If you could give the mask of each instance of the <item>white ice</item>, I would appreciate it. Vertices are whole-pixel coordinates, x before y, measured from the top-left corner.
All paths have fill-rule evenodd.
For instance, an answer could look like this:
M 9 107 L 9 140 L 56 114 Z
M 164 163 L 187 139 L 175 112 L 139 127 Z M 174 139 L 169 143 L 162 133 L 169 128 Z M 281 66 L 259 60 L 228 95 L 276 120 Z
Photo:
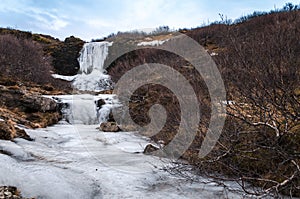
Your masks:
M 77 76 L 78 75 L 71 76 L 67 76 L 56 74 L 52 74 L 52 77 L 56 79 L 61 79 L 67 81 L 73 81 Z
M 73 86 L 79 90 L 98 91 L 106 90 L 112 88 L 112 82 L 109 75 L 105 74 L 104 63 L 106 58 L 108 54 L 108 49 L 112 44 L 112 42 L 108 42 L 102 41 L 104 42 L 93 42 L 84 44 L 83 48 L 80 53 L 80 57 L 78 59 L 80 67 L 78 76 L 74 79 Z
M 224 187 L 211 183 L 192 183 L 182 178 L 159 169 L 169 163 L 165 160 L 163 161 L 156 157 L 148 156 L 137 152 L 141 152 L 149 140 L 131 132 L 108 133 L 104 133 L 97 130 L 95 125 L 71 125 L 63 123 L 48 128 L 35 130 L 26 130 L 35 141 L 31 142 L 20 139 L 16 140 L 15 149 L 8 149 L 14 156 L 0 155 L 0 184 L 17 186 L 22 192 L 25 197 L 48 198 L 121 198 L 216 198 L 227 198 L 225 194 Z M 235 198 L 239 195 L 229 192 L 228 195 L 229 198 Z M 1 147 L 7 150 L 7 148 L 1 142 Z M 31 157 L 25 160 L 24 157 Z M 12 152 L 15 150 L 20 152 Z
M 13 141 L 0 141 L 0 150 L 12 155 L 0 154 L 0 185 L 9 185 L 18 187 L 25 197 L 31 197 L 51 199 L 70 198 L 74 199 L 107 198 L 152 198 L 225 198 L 240 198 L 243 196 L 232 192 L 226 192 L 223 186 L 212 183 L 207 179 L 196 177 L 206 182 L 192 182 L 180 176 L 171 174 L 162 169 L 165 165 L 170 165 L 170 161 L 141 153 L 146 145 L 151 142 L 148 138 L 142 136 L 135 132 L 105 133 L 97 130 L 98 125 L 85 125 L 80 122 L 72 124 L 63 121 L 58 124 L 47 128 L 34 130 L 26 129 L 26 131 L 35 141 L 29 141 L 22 139 L 17 139 Z M 112 104 L 118 104 L 114 95 L 101 95 L 97 96 L 85 95 L 78 96 L 56 96 L 58 100 L 65 102 L 90 105 L 97 99 L 101 98 Z M 93 113 L 82 112 L 83 117 Z M 231 187 L 237 187 L 233 183 Z M 84 106 L 78 109 L 87 108 Z

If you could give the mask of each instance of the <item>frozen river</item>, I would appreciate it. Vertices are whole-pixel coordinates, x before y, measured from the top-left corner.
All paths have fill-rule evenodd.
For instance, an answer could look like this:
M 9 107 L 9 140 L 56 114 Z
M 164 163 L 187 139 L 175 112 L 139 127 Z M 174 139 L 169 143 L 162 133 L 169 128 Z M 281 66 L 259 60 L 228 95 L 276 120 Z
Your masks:
M 63 121 L 56 125 L 47 128 L 34 130 L 26 129 L 27 132 L 35 141 L 29 141 L 22 139 L 16 139 L 15 142 L 0 140 L 0 150 L 10 153 L 11 155 L 0 154 L 0 184 L 5 185 L 17 186 L 25 197 L 48 198 L 58 199 L 63 198 L 83 199 L 98 198 L 196 198 L 242 198 L 242 195 L 235 192 L 230 192 L 222 186 L 200 177 L 196 177 L 199 181 L 193 182 L 179 176 L 171 174 L 162 169 L 171 164 L 167 159 L 162 160 L 157 157 L 142 154 L 144 147 L 151 141 L 147 138 L 142 136 L 134 132 L 122 132 L 112 133 L 108 132 L 104 133 L 97 129 L 98 125 L 88 124 L 76 121 L 86 117 L 83 109 L 75 114 L 81 117 L 73 118 L 75 122 L 73 125 Z M 94 97 L 88 95 L 84 95 L 76 99 L 82 102 L 76 104 L 84 104 L 87 106 L 78 106 L 84 109 L 88 110 Z M 76 100 L 71 100 L 71 96 L 65 96 L 63 100 L 75 103 Z M 104 95 L 102 97 L 112 101 L 113 98 Z M 231 188 L 237 186 L 232 183 Z M 89 120 L 94 119 L 89 116 Z M 110 106 L 109 102 L 106 106 Z

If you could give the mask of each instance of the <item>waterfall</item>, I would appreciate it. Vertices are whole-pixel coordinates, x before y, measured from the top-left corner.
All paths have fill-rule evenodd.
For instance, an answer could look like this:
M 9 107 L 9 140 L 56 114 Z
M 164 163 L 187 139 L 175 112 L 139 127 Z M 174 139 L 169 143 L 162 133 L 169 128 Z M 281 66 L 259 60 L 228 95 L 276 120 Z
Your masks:
M 88 94 L 82 94 L 78 95 L 70 95 L 52 96 L 52 99 L 56 100 L 60 104 L 63 117 L 68 123 L 75 124 L 80 124 L 89 125 L 100 124 L 109 120 L 109 115 L 112 109 L 116 108 L 121 106 L 121 105 L 118 99 L 115 95 L 110 95 L 100 94 L 95 96 Z M 104 102 L 101 106 L 98 102 L 100 100 Z
M 112 43 L 104 41 L 102 42 L 92 42 L 84 44 L 79 56 L 78 60 L 80 67 L 78 74 L 75 77 L 73 83 L 74 88 L 83 91 L 99 91 L 111 89 L 113 88 L 113 83 L 109 75 L 107 75 L 104 68 L 104 64 L 105 60 L 108 55 L 108 50 Z M 107 121 L 112 108 L 120 103 L 116 100 L 114 95 L 100 95 L 82 94 L 77 95 L 69 96 L 61 96 L 56 98 L 62 105 L 62 111 L 64 119 L 68 122 L 72 124 L 82 124 L 89 125 L 98 124 Z M 99 106 L 97 100 L 102 99 L 104 103 Z
M 106 58 L 108 54 L 108 48 L 113 44 L 109 42 L 104 41 L 102 42 L 92 42 L 84 44 L 83 48 L 80 53 L 80 57 L 78 59 L 80 66 L 79 74 L 78 74 L 73 83 L 74 88 L 85 91 L 99 91 L 112 89 L 113 84 L 109 75 L 105 74 L 104 63 Z

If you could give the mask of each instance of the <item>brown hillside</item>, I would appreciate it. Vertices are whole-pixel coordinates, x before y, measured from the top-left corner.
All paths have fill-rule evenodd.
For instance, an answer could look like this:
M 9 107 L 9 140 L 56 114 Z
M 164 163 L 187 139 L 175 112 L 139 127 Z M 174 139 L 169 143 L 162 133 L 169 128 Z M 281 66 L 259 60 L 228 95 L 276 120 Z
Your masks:
M 300 137 L 300 101 L 298 92 L 300 83 L 300 10 L 269 13 L 256 17 L 251 17 L 244 21 L 233 24 L 220 23 L 205 27 L 191 30 L 184 30 L 185 34 L 196 40 L 211 53 L 218 53 L 213 58 L 217 64 L 225 82 L 228 99 L 236 101 L 227 107 L 228 114 L 221 138 L 213 151 L 205 159 L 198 159 L 197 152 L 201 144 L 202 137 L 207 131 L 207 122 L 210 116 L 210 98 L 205 85 L 200 75 L 184 60 L 178 56 L 164 51 L 149 49 L 139 50 L 128 53 L 119 58 L 108 67 L 108 72 L 115 82 L 129 70 L 136 66 L 146 63 L 161 63 L 169 66 L 177 70 L 189 80 L 195 91 L 201 104 L 202 121 L 199 125 L 198 136 L 183 157 L 198 167 L 201 173 L 205 173 L 213 177 L 229 176 L 262 187 L 261 191 L 254 192 L 250 189 L 245 189 L 254 195 L 275 194 L 282 193 L 300 196 L 300 166 L 300 145 L 298 141 Z M 175 96 L 168 89 L 155 85 L 145 85 L 137 90 L 131 99 L 130 110 L 131 116 L 135 122 L 141 125 L 145 125 L 150 122 L 147 113 L 152 104 L 160 103 L 166 108 L 168 115 L 166 124 L 160 132 L 152 137 L 155 141 L 162 139 L 167 143 L 172 140 L 180 121 L 180 108 Z M 133 44 L 128 43 L 122 43 L 122 47 Z M 216 175 L 217 171 L 221 176 Z

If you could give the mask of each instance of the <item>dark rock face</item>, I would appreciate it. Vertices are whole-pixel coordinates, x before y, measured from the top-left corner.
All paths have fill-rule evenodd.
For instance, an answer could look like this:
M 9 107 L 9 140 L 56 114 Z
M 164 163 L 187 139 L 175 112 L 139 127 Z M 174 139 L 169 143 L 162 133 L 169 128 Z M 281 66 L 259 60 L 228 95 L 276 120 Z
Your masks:
M 108 122 L 116 122 L 113 116 L 113 115 L 112 111 L 111 111 L 108 118 Z
M 67 38 L 66 37 L 65 41 L 56 46 L 55 47 L 52 51 L 51 54 L 53 58 L 53 65 L 56 71 L 56 73 L 63 75 L 76 75 L 79 69 L 79 64 L 77 60 L 77 59 L 82 48 L 84 44 L 84 42 L 80 39 L 72 36 Z
M 105 103 L 106 105 L 105 100 L 101 99 L 100 99 L 96 101 L 96 107 L 97 105 L 98 109 L 102 109 L 101 108 Z
M 148 144 L 145 148 L 143 152 L 145 154 L 149 154 L 155 151 L 159 150 L 159 148 L 151 144 Z
M 101 123 L 100 128 L 101 131 L 106 132 L 116 132 L 121 131 L 121 130 L 118 125 L 114 122 L 103 122 L 105 123 Z

